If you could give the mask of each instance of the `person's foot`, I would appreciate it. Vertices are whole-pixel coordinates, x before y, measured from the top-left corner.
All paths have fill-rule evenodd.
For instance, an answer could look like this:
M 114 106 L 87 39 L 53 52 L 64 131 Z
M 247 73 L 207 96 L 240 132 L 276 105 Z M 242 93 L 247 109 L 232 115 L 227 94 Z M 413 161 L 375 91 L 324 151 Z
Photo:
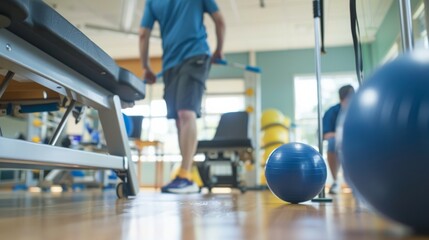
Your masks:
M 333 195 L 338 193 L 339 189 L 339 185 L 335 182 L 331 185 L 329 192 L 329 194 L 333 194 Z
M 166 193 L 186 194 L 189 193 L 198 193 L 200 190 L 198 186 L 192 181 L 189 180 L 185 178 L 183 178 L 177 177 L 168 184 L 161 188 L 161 192 Z

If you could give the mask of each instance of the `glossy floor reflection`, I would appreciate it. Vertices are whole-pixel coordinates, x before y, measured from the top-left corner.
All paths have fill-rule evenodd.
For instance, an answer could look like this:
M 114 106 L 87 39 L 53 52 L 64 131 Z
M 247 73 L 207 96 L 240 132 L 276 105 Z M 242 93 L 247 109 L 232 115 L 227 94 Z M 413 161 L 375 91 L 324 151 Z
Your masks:
M 137 198 L 130 200 L 118 200 L 114 192 L 89 191 L 77 193 L 0 193 L 0 223 L 1 239 L 35 239 L 54 240 L 107 239 L 217 239 L 225 240 L 230 239 L 359 239 L 428 239 L 429 237 L 411 235 L 407 229 L 380 218 L 369 210 L 356 210 L 354 200 L 351 194 L 343 194 L 335 197 L 333 203 L 324 204 L 310 203 L 295 205 L 285 204 L 273 196 L 269 191 L 223 194 L 172 195 L 153 192 L 142 192 Z

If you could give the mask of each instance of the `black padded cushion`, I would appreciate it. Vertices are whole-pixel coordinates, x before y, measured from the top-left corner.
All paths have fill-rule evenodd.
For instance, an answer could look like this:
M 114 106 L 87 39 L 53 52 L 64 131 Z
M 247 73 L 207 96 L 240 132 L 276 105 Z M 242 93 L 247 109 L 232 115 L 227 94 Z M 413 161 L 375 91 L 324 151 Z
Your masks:
M 130 102 L 144 98 L 145 94 L 145 86 L 143 81 L 136 81 L 138 78 L 129 72 L 121 69 L 112 58 L 69 22 L 44 2 L 39 0 L 8 0 L 8 2 L 14 2 L 18 6 L 25 6 L 29 13 L 28 18 L 24 21 L 13 21 L 11 26 L 8 29 L 40 49 L 91 80 L 120 97 L 123 101 Z M 2 0 L 0 2 L 0 11 L 6 11 L 11 8 L 3 4 Z
M 28 4 L 29 0 L 22 1 L 10 0 L 1 0 L 0 3 L 0 14 L 9 18 L 13 21 L 22 21 L 26 19 L 28 17 L 29 13 Z
M 145 97 L 145 85 L 143 81 L 135 75 L 129 71 L 123 68 L 120 68 L 119 82 L 121 83 L 120 87 L 117 90 L 119 96 L 123 96 L 123 99 L 132 99 L 137 100 L 146 98 Z
M 198 144 L 197 149 L 221 149 L 230 148 L 234 149 L 245 148 L 252 148 L 252 144 L 250 139 L 218 139 L 214 140 L 209 140 L 199 141 Z
M 252 148 L 252 143 L 248 136 L 248 113 L 244 111 L 238 112 L 231 112 L 222 114 L 214 137 L 212 140 L 199 141 L 197 147 L 198 150 L 210 149 L 239 148 Z
M 31 16 L 34 26 L 34 31 L 38 34 L 39 38 L 33 43 L 45 52 L 56 58 L 63 63 L 72 68 L 111 91 L 114 89 L 118 82 L 119 68 L 112 58 L 111 58 L 81 32 L 59 14 L 42 1 L 32 1 Z
M 222 139 L 248 139 L 248 113 L 244 111 L 239 112 L 231 112 L 222 114 L 213 140 Z

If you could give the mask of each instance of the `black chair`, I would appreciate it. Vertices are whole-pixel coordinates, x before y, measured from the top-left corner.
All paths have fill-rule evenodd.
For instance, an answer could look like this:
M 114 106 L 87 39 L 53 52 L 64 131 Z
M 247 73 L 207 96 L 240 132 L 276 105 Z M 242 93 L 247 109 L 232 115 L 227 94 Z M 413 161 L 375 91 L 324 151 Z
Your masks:
M 251 156 L 253 149 L 252 143 L 248 133 L 249 125 L 249 118 L 248 113 L 243 111 L 244 112 L 232 112 L 223 114 L 220 119 L 214 138 L 212 140 L 198 141 L 197 153 L 203 153 L 205 156 L 205 160 L 197 164 L 204 186 L 210 190 L 214 187 L 225 187 L 238 188 L 241 192 L 245 192 L 246 188 L 242 181 L 240 179 L 239 169 L 243 162 L 242 156 Z M 220 169 L 224 171 L 215 171 Z

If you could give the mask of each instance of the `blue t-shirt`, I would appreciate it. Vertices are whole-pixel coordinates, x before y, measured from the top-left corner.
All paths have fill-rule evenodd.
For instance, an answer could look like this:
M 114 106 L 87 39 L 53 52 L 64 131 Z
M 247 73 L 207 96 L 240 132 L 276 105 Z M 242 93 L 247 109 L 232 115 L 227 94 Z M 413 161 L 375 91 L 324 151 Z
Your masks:
M 203 23 L 203 16 L 205 12 L 211 14 L 218 11 L 218 7 L 215 0 L 147 0 L 143 17 L 141 23 L 141 27 L 145 28 L 152 29 L 155 21 L 159 22 L 161 32 L 163 52 L 163 71 L 173 67 L 189 57 L 204 54 L 211 55 L 207 40 L 207 35 L 205 27 Z
M 337 104 L 328 109 L 325 113 L 323 117 L 323 134 L 325 134 L 329 132 L 335 132 L 336 130 L 336 125 L 339 112 L 340 112 L 341 106 L 340 104 Z

